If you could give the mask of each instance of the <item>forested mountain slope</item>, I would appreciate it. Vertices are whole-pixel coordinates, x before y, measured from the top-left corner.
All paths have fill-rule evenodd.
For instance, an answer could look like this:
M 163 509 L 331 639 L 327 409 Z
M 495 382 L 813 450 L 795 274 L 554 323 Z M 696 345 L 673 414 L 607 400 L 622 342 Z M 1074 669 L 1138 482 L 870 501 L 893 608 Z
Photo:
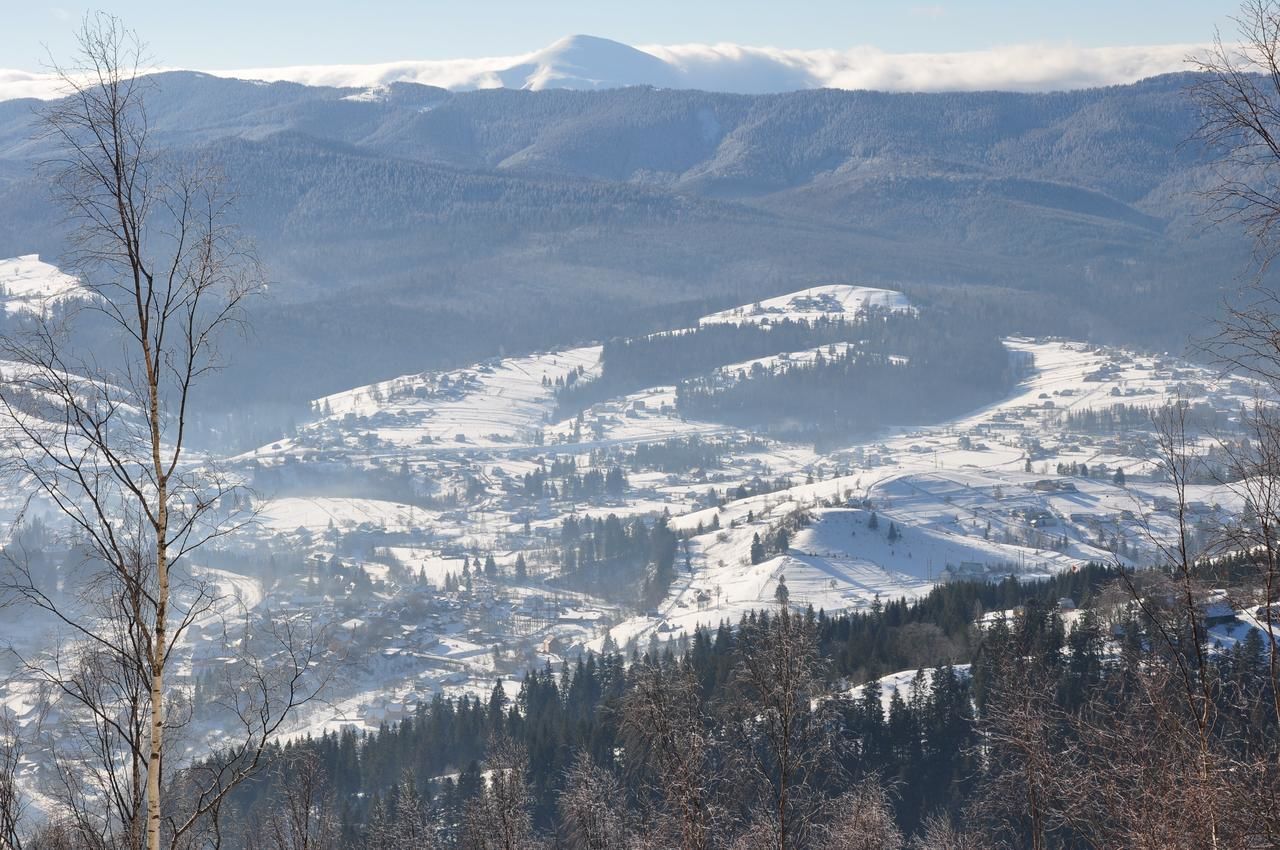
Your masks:
M 222 79 L 186 72 L 153 77 L 151 132 L 179 155 L 219 160 L 240 193 L 240 219 L 256 243 L 274 282 L 270 301 L 255 310 L 255 331 L 225 389 L 310 397 L 357 382 L 494 353 L 674 325 L 710 309 L 835 280 L 915 288 L 917 298 L 959 289 L 999 307 L 1011 330 L 1060 331 L 1178 346 L 1248 259 L 1241 242 L 1206 228 L 1194 194 L 1208 180 L 1200 149 L 1186 143 L 1198 124 L 1183 76 L 1160 77 L 1127 86 L 1049 94 L 895 94 L 825 90 L 754 96 L 654 89 L 452 92 L 404 83 L 370 92 Z M 48 152 L 35 133 L 35 101 L 0 102 L 0 257 L 39 252 L 56 261 L 63 252 L 62 224 L 32 171 Z

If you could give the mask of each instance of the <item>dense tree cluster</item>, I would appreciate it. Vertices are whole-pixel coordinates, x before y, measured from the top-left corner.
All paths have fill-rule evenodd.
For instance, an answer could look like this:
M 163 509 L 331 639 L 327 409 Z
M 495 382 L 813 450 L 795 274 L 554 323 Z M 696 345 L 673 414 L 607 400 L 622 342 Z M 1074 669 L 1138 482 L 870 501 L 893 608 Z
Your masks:
M 935 421 L 994 400 L 1011 387 L 1019 374 L 999 339 L 982 325 L 956 323 L 936 314 L 873 313 L 863 327 L 858 345 L 822 349 L 806 361 L 780 361 L 767 366 L 758 362 L 740 374 L 728 377 L 718 374 L 686 380 L 677 387 L 679 411 L 695 418 L 722 420 L 741 425 L 764 425 L 777 434 L 820 442 L 870 432 L 887 425 Z
M 602 374 L 597 380 L 565 386 L 557 393 L 562 413 L 583 408 L 593 403 L 646 387 L 674 384 L 726 364 L 744 361 L 788 351 L 798 351 L 832 343 L 851 342 L 865 335 L 863 316 L 851 317 L 838 316 L 811 321 L 786 318 L 769 323 L 733 322 L 703 324 L 696 328 L 611 340 L 604 344 L 602 354 Z
M 730 447 L 695 435 L 687 438 L 672 438 L 662 442 L 641 443 L 635 446 L 631 459 L 632 467 L 638 471 L 651 469 L 670 474 L 678 474 L 698 470 L 713 470 L 721 466 L 723 456 Z M 753 439 L 733 444 L 732 451 L 739 452 L 765 451 L 766 443 Z
M 1114 574 L 1092 566 L 1045 583 L 955 584 L 940 587 L 919 602 L 890 601 L 865 612 L 834 617 L 790 612 L 751 614 L 739 623 L 634 650 L 630 659 L 608 647 L 557 670 L 549 666 L 525 674 L 513 701 L 500 681 L 487 699 L 436 697 L 403 722 L 364 734 L 350 729 L 290 744 L 276 752 L 279 763 L 293 765 L 303 758 L 325 777 L 324 803 L 332 818 L 330 847 L 403 846 L 375 842 L 400 834 L 430 834 L 427 845 L 476 846 L 474 832 L 501 821 L 567 846 L 623 847 L 615 841 L 594 845 L 573 843 L 575 834 L 702 836 L 705 843 L 678 846 L 729 847 L 731 837 L 781 829 L 791 837 L 785 846 L 824 846 L 846 830 L 848 794 L 887 789 L 881 805 L 858 808 L 860 819 L 884 811 L 894 834 L 938 829 L 931 816 L 957 817 L 978 801 L 983 764 L 976 747 L 983 717 L 974 714 L 999 687 L 1005 648 L 1016 643 L 1061 672 L 1063 698 L 1080 700 L 1080 683 L 1100 674 L 1099 627 L 1068 633 L 1057 615 L 1056 598 L 1067 593 L 1088 600 Z M 267 780 L 239 791 L 233 804 L 250 826 L 289 806 L 295 780 L 270 772 Z M 983 633 L 972 626 L 975 613 L 1023 604 L 1026 612 Z M 908 688 L 885 694 L 873 680 L 902 667 L 921 669 Z M 871 680 L 851 699 L 832 694 L 833 684 Z M 493 786 L 496 765 L 502 777 L 518 777 L 520 785 Z M 514 802 L 519 816 L 502 820 L 497 813 Z M 611 789 L 607 814 L 599 809 L 601 789 Z M 770 717 L 768 726 L 741 722 L 752 717 Z M 957 664 L 976 658 L 973 675 Z
M 612 513 L 603 518 L 569 516 L 562 522 L 559 539 L 562 555 L 561 581 L 573 588 L 595 593 L 607 598 L 634 603 L 652 604 L 664 597 L 674 577 L 678 537 L 668 526 L 665 514 L 652 521 L 637 517 L 623 520 Z
M 616 500 L 623 496 L 628 486 L 625 470 L 616 465 L 605 468 L 593 467 L 581 472 L 572 457 L 558 457 L 548 466 L 543 464 L 524 474 L 519 480 L 508 482 L 508 489 L 530 500 L 550 499 L 566 501 L 575 504 L 600 504 L 607 498 Z
M 1161 413 L 1162 407 L 1132 404 L 1116 404 L 1106 407 L 1073 409 L 1062 414 L 1062 424 L 1071 433 L 1098 435 L 1124 434 L 1133 431 L 1149 431 L 1155 418 Z M 1187 427 L 1192 430 L 1211 433 L 1220 433 L 1231 426 L 1232 412 L 1216 410 L 1206 402 L 1188 406 L 1186 413 Z

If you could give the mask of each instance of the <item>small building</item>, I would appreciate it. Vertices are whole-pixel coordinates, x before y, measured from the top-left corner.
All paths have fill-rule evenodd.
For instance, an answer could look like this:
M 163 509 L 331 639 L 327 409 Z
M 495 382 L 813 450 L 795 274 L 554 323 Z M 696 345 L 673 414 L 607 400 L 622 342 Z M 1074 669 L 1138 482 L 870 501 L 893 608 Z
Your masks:
M 1237 621 L 1237 612 L 1231 605 L 1224 600 L 1219 599 L 1206 602 L 1202 607 L 1202 613 L 1206 627 L 1212 627 L 1230 624 Z

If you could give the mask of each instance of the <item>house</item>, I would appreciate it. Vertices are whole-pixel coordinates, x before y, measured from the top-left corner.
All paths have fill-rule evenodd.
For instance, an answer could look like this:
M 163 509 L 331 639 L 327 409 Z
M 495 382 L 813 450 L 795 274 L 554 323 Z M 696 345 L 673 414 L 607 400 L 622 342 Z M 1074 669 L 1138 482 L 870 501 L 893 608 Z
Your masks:
M 593 625 L 603 620 L 604 616 L 602 612 L 596 610 L 576 609 L 567 609 L 557 617 L 560 623 L 573 624 Z
M 947 564 L 945 568 L 945 572 L 948 580 L 962 580 L 986 577 L 987 567 L 984 563 L 969 561 L 962 561 L 959 565 Z
M 1211 599 L 1201 605 L 1201 612 L 1204 619 L 1205 626 L 1210 628 L 1233 623 L 1237 621 L 1237 611 L 1224 599 Z

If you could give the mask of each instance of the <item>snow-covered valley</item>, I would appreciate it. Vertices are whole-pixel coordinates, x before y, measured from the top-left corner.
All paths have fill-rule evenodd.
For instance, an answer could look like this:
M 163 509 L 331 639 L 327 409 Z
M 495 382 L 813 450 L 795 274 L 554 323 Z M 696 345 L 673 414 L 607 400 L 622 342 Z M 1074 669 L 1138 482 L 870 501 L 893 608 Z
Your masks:
M 511 357 L 451 370 L 407 375 L 320 398 L 296 432 L 224 461 L 253 486 L 257 521 L 203 555 L 217 587 L 235 597 L 239 620 L 293 610 L 327 629 L 329 661 L 341 667 L 324 704 L 300 714 L 290 734 L 393 722 L 436 693 L 489 692 L 495 678 L 609 646 L 644 648 L 776 604 L 783 584 L 788 604 L 834 612 L 867 608 L 879 600 L 917 597 L 952 578 L 1035 577 L 1098 562 L 1151 563 L 1160 537 L 1174 533 L 1173 491 L 1159 472 L 1153 427 L 1100 427 L 1089 417 L 1125 405 L 1153 411 L 1176 401 L 1218 412 L 1229 428 L 1232 415 L 1253 400 L 1256 385 L 1178 359 L 1059 340 L 1009 338 L 1003 344 L 1020 377 L 1009 393 L 980 409 L 930 426 L 895 427 L 824 449 L 717 421 L 692 419 L 681 411 L 676 386 L 638 388 L 566 412 L 557 394 L 602 379 L 605 353 L 600 344 Z M 638 588 L 588 586 L 569 569 L 565 528 L 609 519 L 663 523 L 676 537 L 672 574 L 657 599 L 641 600 Z M 899 292 L 831 284 L 708 315 L 698 327 L 859 319 L 867 307 L 911 315 L 917 311 Z M 846 355 L 854 343 L 835 343 L 716 366 L 723 381 Z M 192 682 L 227 660 L 220 631 L 197 628 L 180 669 Z M 1205 525 L 1228 517 L 1242 506 L 1230 485 L 1193 485 L 1189 508 Z M 6 291 L 65 292 L 61 278 L 32 283 L 25 257 L 12 280 L 0 279 Z M 31 689 L 13 686 L 6 703 L 24 718 L 36 717 Z M 695 459 L 672 465 L 662 458 L 693 452 Z

